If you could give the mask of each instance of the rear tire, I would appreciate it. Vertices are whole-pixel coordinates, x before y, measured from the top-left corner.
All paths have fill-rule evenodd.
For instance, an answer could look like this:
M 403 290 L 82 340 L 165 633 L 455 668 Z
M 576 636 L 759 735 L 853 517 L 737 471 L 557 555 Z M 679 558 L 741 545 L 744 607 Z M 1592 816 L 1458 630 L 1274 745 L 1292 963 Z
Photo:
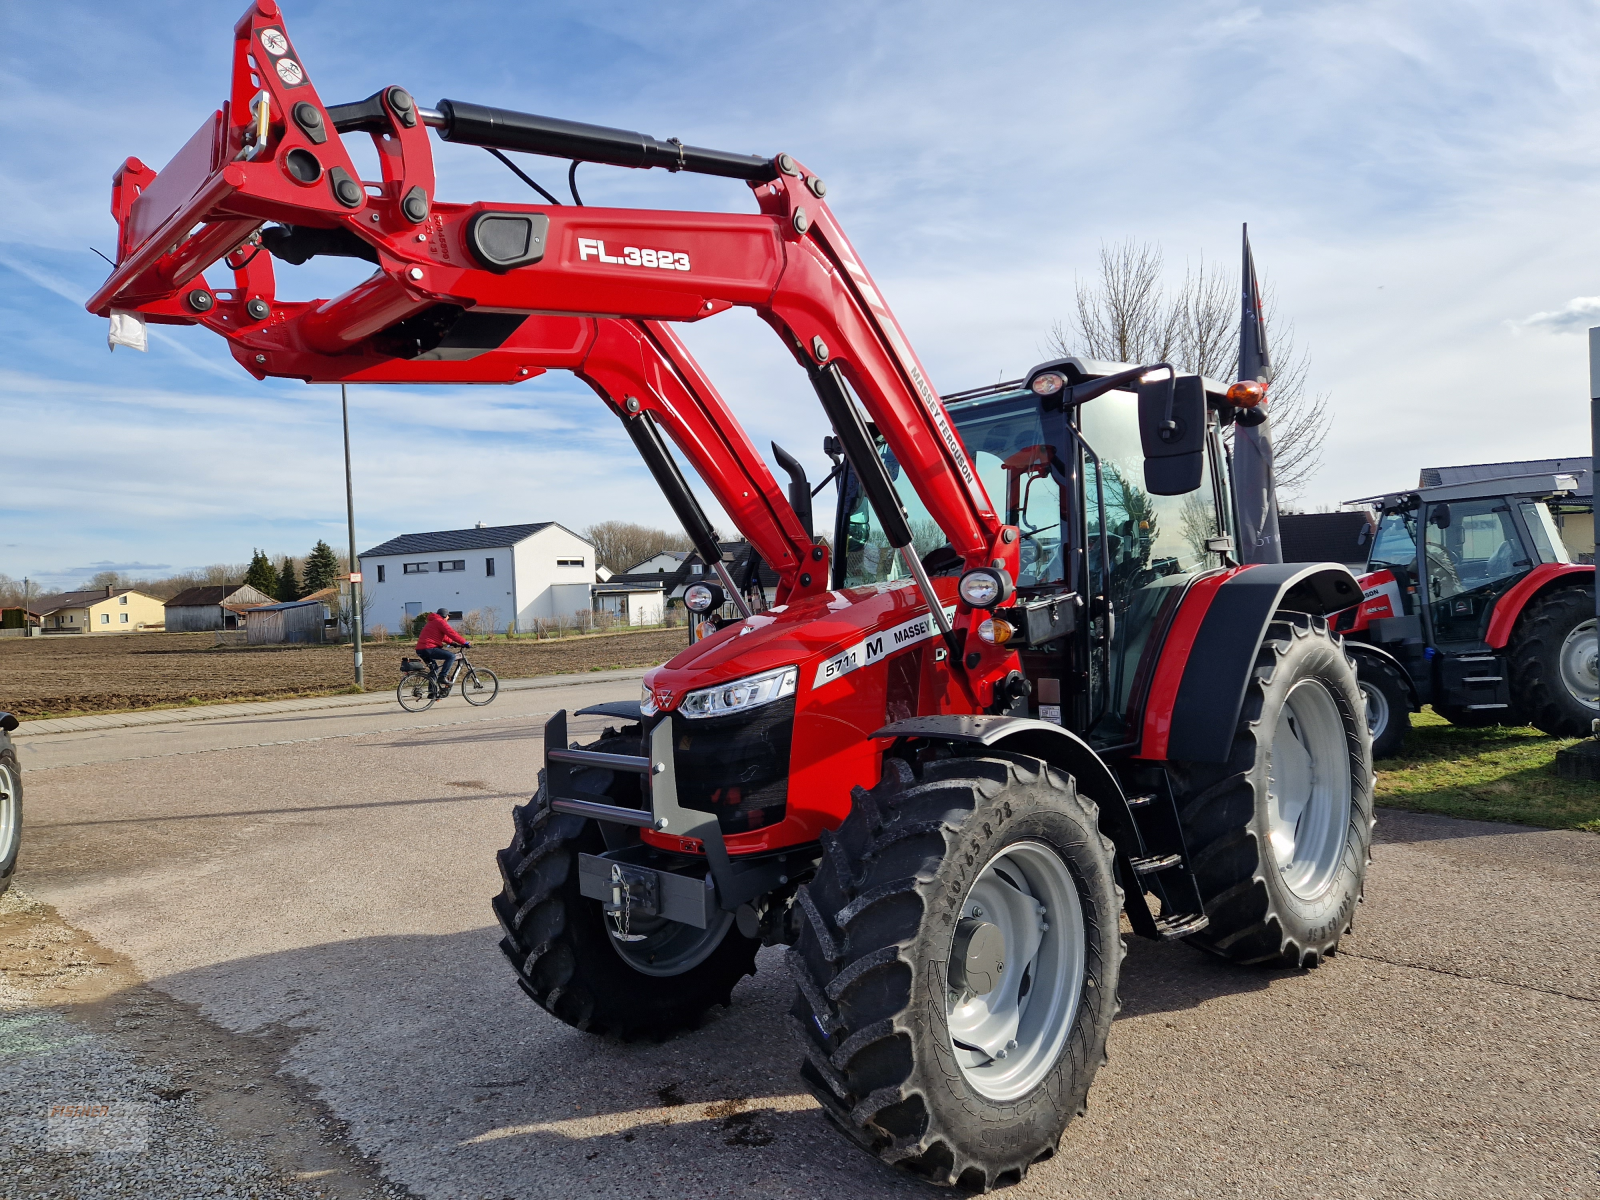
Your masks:
M 13 749 L 0 749 L 0 895 L 9 888 L 19 856 L 22 827 L 22 787 L 20 766 Z
M 411 672 L 403 675 L 397 687 L 397 699 L 403 709 L 410 712 L 421 712 L 431 707 L 435 699 L 431 692 L 431 684 L 429 674 L 424 672 Z
M 579 1030 L 630 1040 L 641 1037 L 660 1039 L 698 1025 L 712 1005 L 728 1006 L 736 982 L 755 973 L 754 959 L 760 943 L 742 936 L 729 915 L 693 946 L 693 927 L 658 920 L 663 945 L 687 966 L 673 974 L 637 969 L 626 957 L 599 903 L 579 891 L 577 854 L 599 854 L 607 848 L 596 821 L 550 811 L 543 771 L 537 795 L 512 811 L 515 832 L 511 845 L 497 856 L 505 888 L 492 902 L 505 934 L 500 944 L 525 992 L 552 1015 Z M 605 803 L 638 806 L 637 777 L 591 767 L 571 772 L 575 789 Z M 612 729 L 585 749 L 614 753 L 639 753 L 639 728 L 620 733 Z M 636 942 L 625 948 L 631 953 L 643 948 Z
M 1364 698 L 1367 723 L 1372 743 L 1373 759 L 1393 758 L 1401 750 L 1410 727 L 1410 698 L 1405 679 L 1397 668 L 1385 660 L 1369 654 L 1357 652 L 1351 655 L 1356 665 L 1359 686 Z
M 1093 1077 L 1105 1058 L 1123 949 L 1118 925 L 1122 896 L 1114 881 L 1113 846 L 1098 831 L 1096 806 L 1077 792 L 1071 777 L 1034 759 L 993 752 L 927 762 L 919 780 L 900 758 L 884 759 L 884 780 L 870 792 L 856 789 L 851 810 L 837 834 L 823 834 L 824 861 L 795 902 L 801 933 L 788 959 L 799 989 L 791 1010 L 793 1030 L 806 1056 L 800 1070 L 828 1118 L 868 1153 L 930 1182 L 981 1191 L 1020 1181 L 1033 1163 L 1053 1154 L 1070 1118 L 1083 1112 Z M 950 968 L 956 938 L 997 864 L 1004 862 L 1002 885 L 1023 923 L 1003 924 L 1006 962 L 983 997 L 952 987 Z M 1016 995 L 1020 1012 L 1010 1042 L 988 1039 L 1006 1050 L 992 1055 L 966 1043 L 972 1006 L 994 1002 L 993 1012 L 1005 1012 Z M 1014 937 L 1031 918 L 1044 925 L 1030 956 Z
M 1600 693 L 1600 682 L 1597 678 L 1594 593 L 1588 588 L 1565 587 L 1535 598 L 1520 616 L 1510 648 L 1508 663 L 1514 702 L 1530 724 L 1553 736 L 1568 737 L 1589 735 L 1593 719 L 1600 718 L 1600 706 L 1593 702 Z
M 1210 925 L 1188 940 L 1216 954 L 1243 963 L 1312 967 L 1335 951 L 1362 897 L 1374 816 L 1371 742 L 1354 665 L 1323 618 L 1280 610 L 1269 625 L 1250 678 L 1227 764 L 1187 764 L 1174 772 L 1184 783 L 1178 803 L 1187 845 Z

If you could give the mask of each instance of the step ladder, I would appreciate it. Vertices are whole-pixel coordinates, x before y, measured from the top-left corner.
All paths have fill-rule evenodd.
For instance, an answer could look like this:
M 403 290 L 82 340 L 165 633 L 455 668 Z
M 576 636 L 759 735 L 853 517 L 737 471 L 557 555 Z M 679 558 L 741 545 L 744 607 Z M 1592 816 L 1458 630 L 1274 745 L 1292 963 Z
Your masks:
M 1188 851 L 1178 815 L 1176 797 L 1165 770 L 1150 773 L 1153 786 L 1129 789 L 1127 804 L 1132 820 L 1132 846 L 1118 848 L 1117 865 L 1126 897 L 1125 906 L 1135 931 L 1143 936 L 1164 940 L 1180 939 L 1202 931 L 1209 925 L 1196 879 L 1189 864 Z M 1145 897 L 1147 893 L 1159 899 L 1161 916 L 1152 914 Z

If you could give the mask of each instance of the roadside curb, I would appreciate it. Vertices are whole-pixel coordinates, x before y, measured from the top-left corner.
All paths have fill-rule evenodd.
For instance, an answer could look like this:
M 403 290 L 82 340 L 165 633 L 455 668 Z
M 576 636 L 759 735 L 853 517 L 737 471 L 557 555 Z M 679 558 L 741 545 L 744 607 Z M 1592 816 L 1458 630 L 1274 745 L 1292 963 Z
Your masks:
M 234 718 L 360 707 L 388 707 L 396 704 L 393 690 L 381 692 L 275 701 L 251 701 L 91 716 L 56 718 L 23 721 L 12 737 L 19 741 L 38 736 L 74 732 L 85 732 L 142 726 L 212 721 Z M 619 670 L 587 672 L 501 681 L 501 691 L 518 691 L 640 679 L 646 667 Z

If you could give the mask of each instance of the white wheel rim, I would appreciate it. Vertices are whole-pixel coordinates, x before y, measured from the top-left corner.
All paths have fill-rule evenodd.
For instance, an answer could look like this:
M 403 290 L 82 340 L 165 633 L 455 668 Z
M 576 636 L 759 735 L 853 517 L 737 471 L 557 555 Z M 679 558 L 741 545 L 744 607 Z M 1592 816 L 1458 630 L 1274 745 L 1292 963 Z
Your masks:
M 16 844 L 20 836 L 20 803 L 17 793 L 16 778 L 8 766 L 0 765 L 0 865 L 11 861 L 17 848 Z
M 1360 682 L 1359 687 L 1364 699 L 1368 732 L 1374 740 L 1381 736 L 1389 721 L 1389 706 L 1387 698 L 1377 686 L 1368 682 Z
M 1313 901 L 1330 887 L 1344 855 L 1351 807 L 1350 775 L 1344 726 L 1337 706 L 1326 686 L 1316 679 L 1303 679 L 1291 689 L 1278 715 L 1269 756 L 1269 838 L 1275 862 L 1288 889 L 1300 898 Z
M 1005 957 L 999 983 L 987 994 L 979 997 L 964 989 L 958 993 L 946 983 L 947 1021 L 954 1056 L 965 1080 L 978 1092 L 991 1100 L 1013 1100 L 1031 1091 L 1054 1067 L 1070 1034 L 1083 989 L 1086 967 L 1086 943 L 1082 906 L 1075 881 L 1061 856 L 1041 842 L 1025 841 L 1008 846 L 985 866 L 962 904 L 961 917 L 975 917 L 998 927 L 1005 942 Z
M 1596 619 L 1591 618 L 1572 629 L 1565 638 L 1560 653 L 1560 667 L 1563 684 L 1574 697 L 1587 706 L 1600 708 L 1600 660 L 1600 644 L 1596 644 Z

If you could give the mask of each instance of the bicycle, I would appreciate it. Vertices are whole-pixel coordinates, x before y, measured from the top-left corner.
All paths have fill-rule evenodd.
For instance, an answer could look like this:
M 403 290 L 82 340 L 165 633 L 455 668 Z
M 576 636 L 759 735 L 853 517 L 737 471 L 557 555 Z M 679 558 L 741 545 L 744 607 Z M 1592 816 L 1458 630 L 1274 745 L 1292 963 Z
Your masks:
M 424 712 L 438 699 L 446 698 L 453 686 L 459 685 L 461 696 L 471 705 L 482 706 L 492 702 L 498 694 L 499 684 L 497 675 L 487 667 L 476 666 L 469 661 L 463 649 L 457 656 L 450 675 L 442 680 L 438 679 L 434 663 L 412 658 L 401 658 L 402 677 L 397 688 L 397 698 L 403 709 L 412 712 Z

